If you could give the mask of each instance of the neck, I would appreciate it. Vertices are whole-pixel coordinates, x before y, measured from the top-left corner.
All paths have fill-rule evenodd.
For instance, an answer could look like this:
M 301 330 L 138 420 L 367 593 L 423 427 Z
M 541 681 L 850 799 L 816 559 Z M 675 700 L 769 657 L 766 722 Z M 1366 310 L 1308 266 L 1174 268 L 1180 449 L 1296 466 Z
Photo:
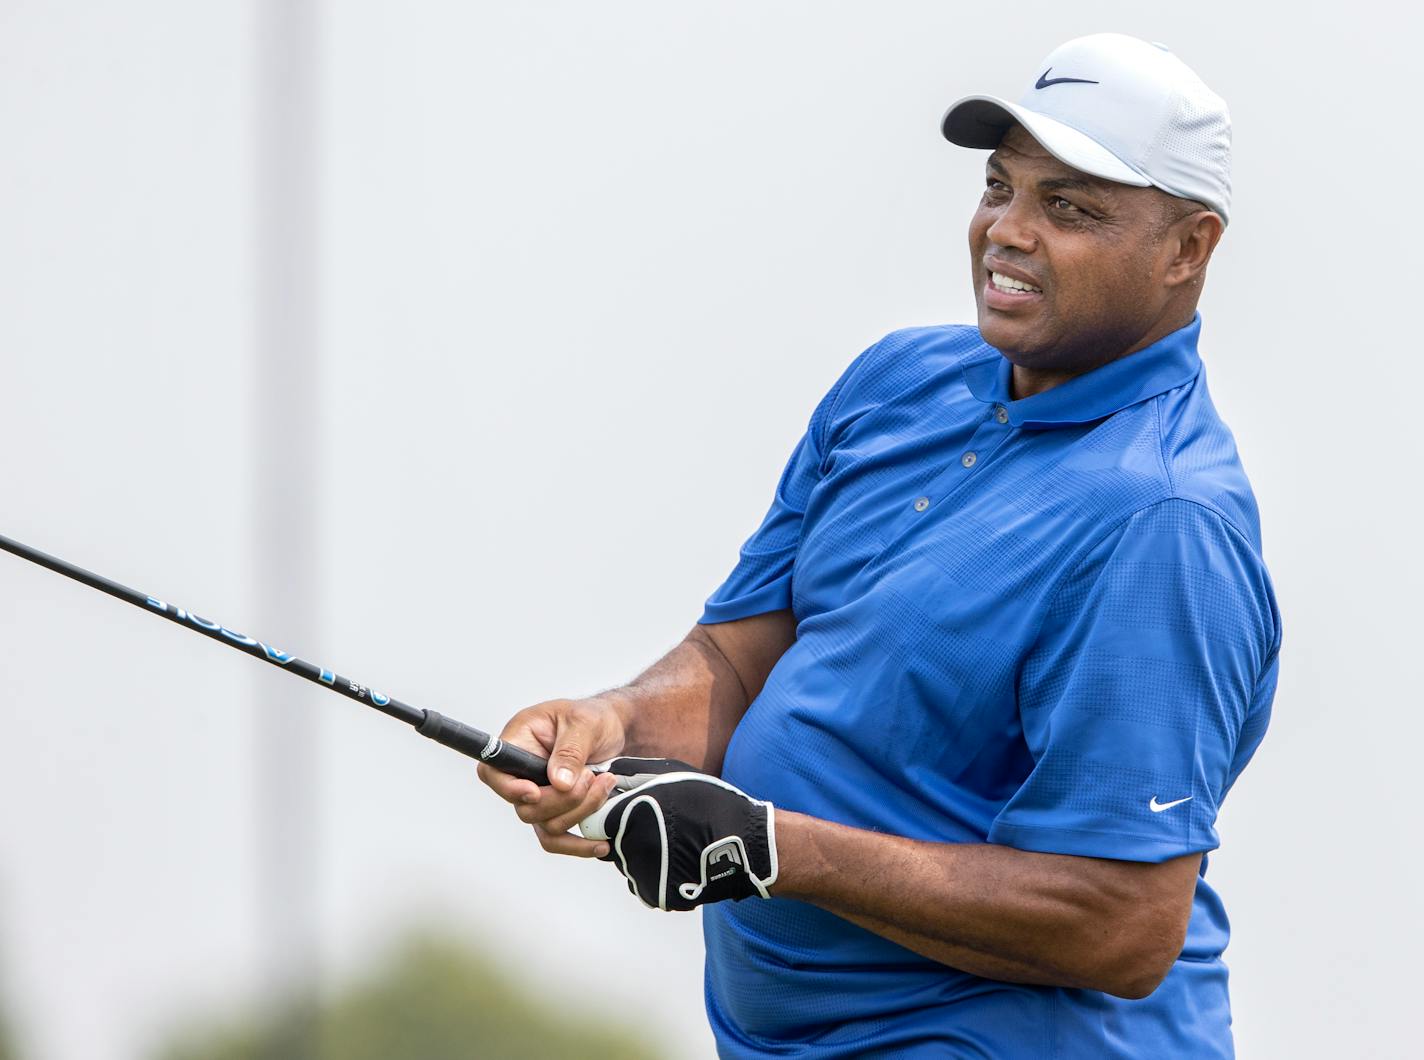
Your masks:
M 1016 363 L 1012 365 L 1010 396 L 1012 400 L 1021 400 L 1054 388 L 1078 376 L 1142 350 L 1190 323 L 1195 314 L 1195 304 L 1187 309 L 1185 316 L 1178 314 L 1165 318 L 1120 353 L 1088 363 L 1079 363 L 1072 367 L 1053 367 L 1049 366 L 1031 367 Z
M 1012 368 L 1010 384 L 1010 396 L 1012 400 L 1021 400 L 1051 389 L 1084 372 L 1055 372 L 1028 368 L 1015 364 Z

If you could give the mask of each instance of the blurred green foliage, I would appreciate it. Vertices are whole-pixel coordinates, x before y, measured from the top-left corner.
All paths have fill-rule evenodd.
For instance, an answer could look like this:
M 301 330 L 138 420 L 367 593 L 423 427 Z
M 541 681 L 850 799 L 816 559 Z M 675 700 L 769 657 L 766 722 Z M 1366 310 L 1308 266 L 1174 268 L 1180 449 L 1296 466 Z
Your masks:
M 0 990 L 0 1060 L 18 1060 L 19 1052 L 14 1040 L 14 1034 L 8 1015 L 8 1011 L 5 1002 L 6 991 Z M 5 986 L 2 978 L 0 980 L 0 989 Z
M 0 1060 L 18 1060 L 18 1055 L 13 1044 L 12 1037 L 4 1009 L 0 1007 Z
M 617 1057 L 621 1060 L 648 1060 L 665 1055 L 632 1030 L 616 1026 L 611 1020 L 589 1021 L 587 1004 L 575 1007 L 562 997 L 541 998 L 512 980 L 491 961 L 459 944 L 422 932 L 395 946 L 370 974 L 343 989 L 325 1004 L 303 997 L 278 1010 L 191 1021 L 154 1054 L 157 1060 L 456 1060 L 547 1060 L 562 1057 Z M 598 984 L 581 979 L 586 998 Z

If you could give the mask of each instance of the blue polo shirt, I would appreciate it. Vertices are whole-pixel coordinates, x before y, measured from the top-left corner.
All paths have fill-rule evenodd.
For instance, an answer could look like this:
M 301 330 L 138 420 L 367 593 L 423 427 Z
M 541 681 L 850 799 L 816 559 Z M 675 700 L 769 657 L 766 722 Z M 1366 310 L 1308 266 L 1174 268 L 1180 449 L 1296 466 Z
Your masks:
M 1196 347 L 1201 318 L 1143 350 L 1024 400 L 1010 400 L 1010 363 L 968 326 L 897 330 L 859 356 L 820 403 L 782 475 L 770 510 L 725 583 L 707 600 L 703 624 L 792 608 L 798 635 L 737 727 L 725 758 L 724 777 L 757 798 L 845 825 L 929 841 L 1002 844 L 1026 850 L 1154 863 L 1219 846 L 1215 823 L 1222 800 L 1264 736 L 1276 680 L 1280 622 L 1261 552 L 1257 510 L 1232 437 L 1211 402 Z M 809 904 L 783 898 L 706 907 L 707 1006 L 721 1054 L 728 1057 L 1232 1057 L 1225 949 L 1230 925 L 1207 879 L 1203 858 L 1184 950 L 1164 982 L 1148 999 L 1122 1000 L 1098 991 L 1008 984 L 952 970 Z

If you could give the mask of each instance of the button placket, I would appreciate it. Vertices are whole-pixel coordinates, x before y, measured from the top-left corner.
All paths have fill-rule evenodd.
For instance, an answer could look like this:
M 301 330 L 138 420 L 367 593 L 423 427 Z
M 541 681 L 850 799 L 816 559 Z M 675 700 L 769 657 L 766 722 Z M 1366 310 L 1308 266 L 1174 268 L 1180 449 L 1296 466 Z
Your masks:
M 1007 431 L 1002 428 L 1008 417 L 1006 410 L 1001 404 L 993 407 L 968 441 L 969 447 L 959 454 L 956 463 L 947 463 L 925 492 L 911 501 L 890 532 L 888 541 L 898 540 L 913 527 L 920 524 L 919 517 L 934 507 L 940 509 L 970 478 L 970 472 L 995 453 L 1014 432 L 1011 426 Z M 1002 421 L 999 415 L 1001 409 L 1003 413 Z

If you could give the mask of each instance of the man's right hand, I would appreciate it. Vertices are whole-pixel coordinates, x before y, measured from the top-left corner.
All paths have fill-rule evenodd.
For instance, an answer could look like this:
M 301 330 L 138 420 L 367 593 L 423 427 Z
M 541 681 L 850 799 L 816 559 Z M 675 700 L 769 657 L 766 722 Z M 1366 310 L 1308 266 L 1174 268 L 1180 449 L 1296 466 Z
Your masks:
M 605 762 L 623 753 L 626 737 L 625 723 L 613 698 L 595 697 L 578 700 L 552 700 L 519 711 L 499 734 L 504 741 L 549 758 L 549 784 L 543 787 L 480 764 L 477 771 L 481 780 L 514 807 L 520 820 L 532 825 L 540 844 L 548 852 L 584 857 L 603 857 L 609 850 L 607 842 L 587 840 L 569 831 L 579 822 L 602 807 L 618 780 L 610 774 L 593 775 L 587 764 Z
M 587 767 L 626 754 L 656 753 L 668 757 L 621 766 L 635 774 L 673 767 L 718 774 L 733 731 L 776 663 L 795 641 L 796 622 L 793 613 L 786 609 L 719 624 L 694 626 L 680 643 L 634 681 L 620 689 L 585 699 L 547 701 L 519 712 L 506 726 L 500 736 L 513 745 L 549 758 L 549 786 L 540 786 L 479 765 L 479 778 L 515 808 L 520 819 L 534 826 L 540 844 L 550 852 L 587 857 L 603 857 L 608 844 L 571 834 L 572 827 L 601 808 L 618 780 L 613 774 L 594 775 Z

